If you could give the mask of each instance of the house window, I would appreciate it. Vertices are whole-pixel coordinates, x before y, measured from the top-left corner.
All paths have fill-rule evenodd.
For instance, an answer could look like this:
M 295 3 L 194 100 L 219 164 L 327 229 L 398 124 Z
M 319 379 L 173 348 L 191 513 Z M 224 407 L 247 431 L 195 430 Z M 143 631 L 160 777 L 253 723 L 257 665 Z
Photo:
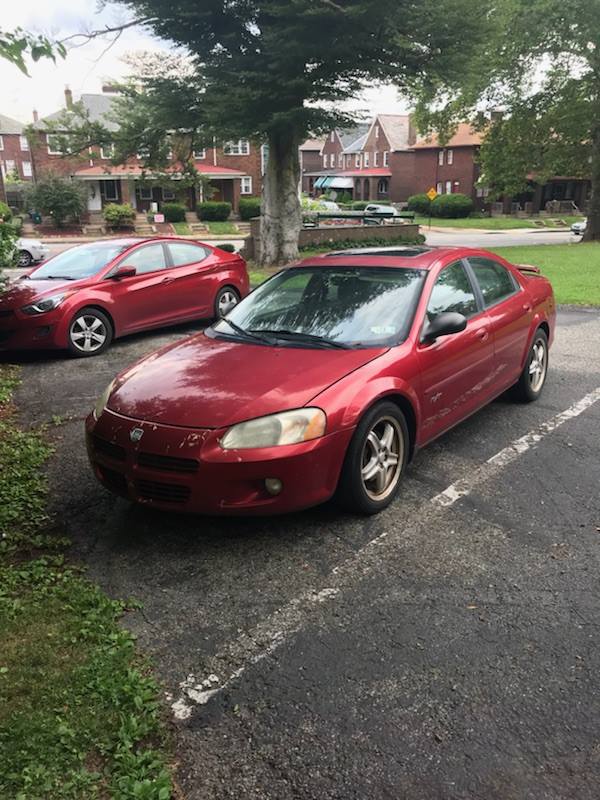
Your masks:
M 162 190 L 162 197 L 164 201 L 170 201 L 175 199 L 175 195 L 173 191 L 171 189 L 163 187 Z
M 383 166 L 385 167 L 389 166 L 389 153 L 388 151 L 384 151 L 383 156 Z
M 3 138 L 0 134 L 0 151 L 4 149 L 4 145 Z
M 31 162 L 27 161 L 23 161 L 22 164 L 22 169 L 24 178 L 25 177 L 32 177 L 32 167 Z
M 14 176 L 16 169 L 16 162 L 13 160 L 8 160 L 4 162 L 5 169 L 4 170 L 4 176 Z
M 252 177 L 246 176 L 241 178 L 241 194 L 248 195 L 252 195 Z
M 139 186 L 138 189 L 139 196 L 141 200 L 152 200 L 152 188 L 147 186 Z
M 330 141 L 333 143 L 335 140 L 335 132 L 333 131 L 331 131 L 330 136 Z
M 379 126 L 375 126 L 375 138 L 378 139 L 379 137 Z
M 114 144 L 109 144 L 111 145 L 104 146 L 100 148 L 100 155 L 101 159 L 112 159 L 114 156 Z
M 62 153 L 58 139 L 56 136 L 47 135 L 47 146 L 48 154 L 55 155 L 61 155 Z
M 194 150 L 192 154 L 194 160 L 201 160 L 206 158 L 206 151 L 204 148 L 200 150 Z
M 137 152 L 135 157 L 139 160 L 147 160 L 149 157 L 149 150 L 145 148 L 144 148 Z
M 326 170 L 327 166 L 327 154 L 324 154 L 323 157 L 323 166 Z
M 223 151 L 225 155 L 249 155 L 249 139 L 239 139 L 238 141 L 234 141 L 226 142 L 224 145 Z
M 379 180 L 378 187 L 378 194 L 383 195 L 387 195 L 389 191 L 389 183 L 387 177 Z
M 444 152 L 443 150 L 439 150 L 438 153 L 438 165 L 442 166 L 444 163 Z
M 447 164 L 452 166 L 453 162 L 453 150 L 448 148 L 446 156 Z
M 359 169 L 360 169 L 361 165 L 361 157 L 360 153 L 357 153 L 355 156 L 355 167 Z
M 343 163 L 344 157 L 342 153 L 338 154 L 338 165 L 339 167 L 343 167 Z
M 336 159 L 335 158 L 335 154 L 332 153 L 330 156 L 330 166 L 331 168 L 335 168 Z
M 438 182 L 436 185 L 436 191 L 439 195 L 443 194 L 443 186 L 442 182 Z
M 166 154 L 167 160 L 172 160 L 173 158 L 173 150 L 171 149 L 169 149 Z
M 365 152 L 364 155 L 364 167 L 367 168 L 369 167 L 370 159 L 370 154 L 367 152 Z
M 119 198 L 116 180 L 108 180 L 103 182 L 104 188 L 104 198 L 108 201 L 117 201 Z
M 378 167 L 379 165 L 379 153 L 378 151 L 374 151 L 374 159 L 373 163 L 374 167 Z
M 24 152 L 28 152 L 29 150 L 29 144 L 26 136 L 22 135 L 19 136 L 20 150 Z
M 445 186 L 445 190 L 446 194 L 451 194 L 452 192 L 452 181 L 446 181 Z

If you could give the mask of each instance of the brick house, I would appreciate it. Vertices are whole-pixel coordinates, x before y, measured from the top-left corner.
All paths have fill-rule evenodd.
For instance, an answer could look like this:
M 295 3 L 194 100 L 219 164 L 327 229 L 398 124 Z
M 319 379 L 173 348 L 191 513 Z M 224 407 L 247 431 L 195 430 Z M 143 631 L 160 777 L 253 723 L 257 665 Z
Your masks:
M 0 114 L 0 170 L 4 179 L 9 175 L 21 181 L 33 181 L 33 168 L 31 152 L 28 140 L 24 133 L 24 125 L 18 121 L 4 115 Z
M 92 214 L 100 212 L 106 203 L 130 203 L 140 212 L 147 211 L 154 202 L 160 207 L 162 203 L 174 200 L 177 186 L 177 165 L 174 161 L 166 170 L 173 172 L 173 187 L 148 186 L 143 180 L 143 161 L 136 157 L 121 165 L 112 165 L 110 149 L 93 148 L 76 156 L 66 156 L 59 152 L 56 137 L 46 132 L 45 123 L 59 119 L 64 114 L 64 109 L 33 123 L 38 137 L 33 145 L 35 172 L 38 177 L 47 172 L 55 172 L 85 183 L 88 189 L 87 211 Z M 209 178 L 213 200 L 225 200 L 231 203 L 234 212 L 238 211 L 240 197 L 261 194 L 263 155 L 260 147 L 244 138 L 235 142 L 219 143 L 214 141 L 211 146 L 195 152 L 195 165 L 199 172 Z M 102 94 L 81 94 L 81 101 L 91 120 L 101 122 L 110 130 L 117 130 L 117 124 L 109 118 L 115 95 L 108 91 Z M 191 209 L 202 199 L 193 187 L 182 192 L 184 202 Z M 65 92 L 65 107 L 68 111 L 74 105 L 71 91 L 67 88 Z
M 311 177 L 314 172 L 320 170 L 322 162 L 322 151 L 325 143 L 325 139 L 308 139 L 299 147 L 299 153 L 302 191 L 312 196 L 314 189 L 314 184 L 315 178 Z

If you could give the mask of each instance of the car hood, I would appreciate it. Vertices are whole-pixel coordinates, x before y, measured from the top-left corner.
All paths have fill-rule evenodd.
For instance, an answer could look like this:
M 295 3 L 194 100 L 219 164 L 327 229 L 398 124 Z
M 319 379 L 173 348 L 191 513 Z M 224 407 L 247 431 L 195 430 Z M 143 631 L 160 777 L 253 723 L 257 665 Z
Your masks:
M 10 284 L 5 292 L 0 294 L 0 308 L 9 309 L 13 309 L 21 307 L 30 303 L 35 299 L 43 295 L 50 296 L 63 293 L 67 291 L 71 292 L 77 289 L 81 285 L 81 281 L 50 280 L 33 280 L 23 279 Z
M 331 384 L 385 352 L 387 348 L 351 350 L 263 346 L 213 338 L 200 334 L 151 354 L 119 376 L 107 404 L 110 410 L 132 418 L 185 427 L 218 428 L 256 417 L 303 406 Z

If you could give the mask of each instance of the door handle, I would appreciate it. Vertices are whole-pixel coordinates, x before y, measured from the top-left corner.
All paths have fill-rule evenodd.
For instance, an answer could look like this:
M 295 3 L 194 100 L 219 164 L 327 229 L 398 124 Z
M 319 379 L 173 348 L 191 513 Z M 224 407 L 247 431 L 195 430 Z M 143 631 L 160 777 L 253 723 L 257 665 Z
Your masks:
M 160 282 L 163 284 L 168 284 L 172 282 L 173 282 L 174 279 L 171 277 L 166 277 Z
M 532 310 L 532 306 L 530 303 L 526 303 L 524 304 L 523 305 L 523 310 L 527 311 L 525 312 L 529 312 Z
M 479 339 L 483 342 L 487 341 L 489 337 L 489 333 L 487 329 L 483 329 L 478 331 L 477 335 Z

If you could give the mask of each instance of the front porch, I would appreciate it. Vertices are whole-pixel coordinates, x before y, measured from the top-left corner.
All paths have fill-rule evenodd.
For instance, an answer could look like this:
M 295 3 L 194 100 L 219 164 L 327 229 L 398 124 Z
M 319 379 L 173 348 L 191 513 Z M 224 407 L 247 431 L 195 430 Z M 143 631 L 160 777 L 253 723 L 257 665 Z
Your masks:
M 371 169 L 332 171 L 323 171 L 312 173 L 306 173 L 303 177 L 305 188 L 311 196 L 315 196 L 326 193 L 334 199 L 342 193 L 347 193 L 356 201 L 389 201 L 391 171 L 385 168 L 375 168 Z

